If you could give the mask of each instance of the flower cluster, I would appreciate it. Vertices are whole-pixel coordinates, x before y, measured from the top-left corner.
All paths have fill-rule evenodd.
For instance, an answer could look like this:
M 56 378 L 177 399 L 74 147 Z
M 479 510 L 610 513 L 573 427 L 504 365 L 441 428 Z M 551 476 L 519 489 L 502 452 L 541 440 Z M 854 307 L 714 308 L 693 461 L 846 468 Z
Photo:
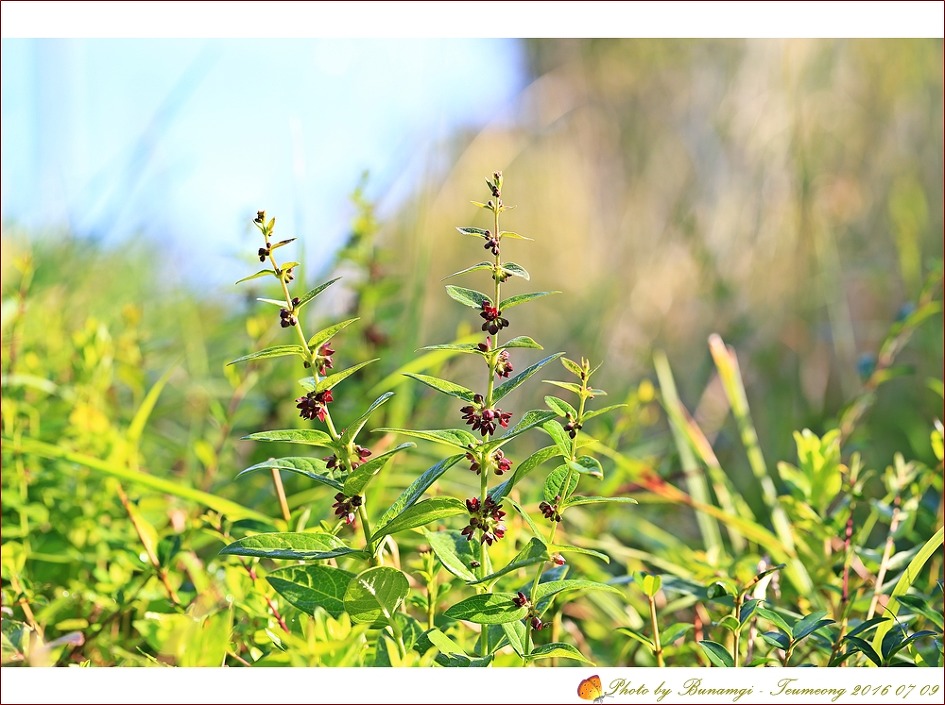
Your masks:
M 280 323 L 281 327 L 286 328 L 291 327 L 296 325 L 298 321 L 294 311 L 301 301 L 297 296 L 291 300 L 292 308 L 290 309 L 280 309 Z
M 552 504 L 544 501 L 539 504 L 539 509 L 545 518 L 553 522 L 560 522 L 562 519 L 559 510 L 559 504 L 561 500 L 561 495 L 556 495 Z
M 314 362 L 318 374 L 324 376 L 326 375 L 326 371 L 333 368 L 332 356 L 336 351 L 330 347 L 330 341 L 323 344 L 318 350 L 315 356 Z
M 335 495 L 336 502 L 332 505 L 335 510 L 334 514 L 342 519 L 347 525 L 351 526 L 355 523 L 356 513 L 362 502 L 362 498 L 358 495 L 347 497 L 342 491 Z
M 487 300 L 483 300 L 481 306 L 482 310 L 480 316 L 486 321 L 482 325 L 482 330 L 494 335 L 499 331 L 509 325 L 508 320 L 501 316 L 501 311 Z
M 373 454 L 370 450 L 359 445 L 354 445 L 353 451 L 348 451 L 348 464 L 351 470 L 357 469 L 364 460 Z M 344 467 L 344 464 L 335 453 L 322 459 L 326 462 L 326 468 L 332 470 Z
M 482 504 L 478 498 L 474 497 L 466 500 L 466 505 L 471 517 L 468 525 L 461 531 L 462 535 L 466 537 L 467 541 L 471 541 L 476 531 L 480 532 L 480 542 L 489 545 L 504 537 L 506 529 L 503 519 L 506 514 L 501 508 L 501 504 L 496 504 L 489 496 Z
M 510 459 L 506 457 L 501 449 L 497 449 L 490 457 L 495 468 L 495 475 L 500 476 L 511 469 L 513 463 Z M 474 472 L 478 475 L 481 474 L 481 466 L 475 455 L 471 452 L 466 452 L 466 459 L 470 461 L 470 471 Z
M 270 246 L 259 248 L 257 254 L 261 263 L 265 262 L 266 258 L 271 254 Z
M 510 359 L 510 353 L 506 350 L 502 350 L 499 354 L 496 364 L 496 368 L 495 369 L 496 373 L 499 377 L 508 378 L 513 369 Z
M 525 618 L 534 630 L 539 631 L 549 625 L 542 621 L 538 615 L 536 610 L 528 598 L 523 592 L 519 591 L 512 601 L 518 607 L 525 607 L 530 608 Z
M 497 235 L 487 230 L 484 235 L 485 242 L 484 249 L 491 250 L 492 254 L 498 256 L 500 252 L 499 240 Z
M 511 412 L 505 412 L 498 408 L 484 408 L 484 400 L 481 394 L 476 394 L 473 399 L 473 404 L 461 408 L 462 417 L 467 425 L 471 426 L 474 431 L 478 429 L 483 437 L 494 434 L 498 425 L 507 429 L 512 416 Z
M 574 439 L 576 436 L 578 431 L 582 428 L 582 424 L 578 423 L 572 416 L 569 412 L 567 415 L 568 422 L 562 427 L 568 434 L 570 438 Z
M 319 392 L 309 392 L 304 396 L 296 399 L 298 409 L 300 409 L 300 417 L 312 420 L 317 419 L 324 422 L 327 416 L 327 404 L 333 401 L 332 393 L 330 389 Z

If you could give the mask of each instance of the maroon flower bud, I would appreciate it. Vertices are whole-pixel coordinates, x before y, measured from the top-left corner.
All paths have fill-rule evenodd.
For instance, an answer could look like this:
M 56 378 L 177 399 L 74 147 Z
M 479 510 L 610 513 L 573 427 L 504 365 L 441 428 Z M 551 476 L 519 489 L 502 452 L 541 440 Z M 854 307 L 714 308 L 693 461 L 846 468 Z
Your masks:
M 473 497 L 466 500 L 466 504 L 468 511 L 472 514 L 478 513 L 480 506 L 480 502 L 477 497 Z
M 488 300 L 484 300 L 481 305 L 482 309 L 480 316 L 486 321 L 482 326 L 482 330 L 494 335 L 499 331 L 509 325 L 507 320 L 501 316 L 501 311 L 496 307 L 492 306 Z
M 530 623 L 533 630 L 538 631 L 542 630 L 547 625 L 537 616 L 532 616 Z
M 529 601 L 527 597 L 524 593 L 520 591 L 514 599 L 513 597 L 513 602 L 517 607 L 521 607 L 529 605 Z
M 255 223 L 257 223 L 261 224 L 265 222 L 265 211 L 263 210 L 259 210 L 255 219 L 254 220 Z
M 343 492 L 339 492 L 335 496 L 336 501 L 333 505 L 335 515 L 339 517 L 349 526 L 353 526 L 355 522 L 357 508 L 361 506 L 362 502 L 362 498 L 358 495 L 347 497 Z
M 327 404 L 333 401 L 331 390 L 325 390 L 321 392 L 310 392 L 304 396 L 296 399 L 298 409 L 300 409 L 300 417 L 313 420 L 317 418 L 320 421 L 324 422 L 327 417 Z
M 470 471 L 474 472 L 478 475 L 481 474 L 481 468 L 479 463 L 471 452 L 467 452 L 465 458 L 470 461 Z
M 496 365 L 496 373 L 499 377 L 508 378 L 513 369 L 510 359 L 510 353 L 506 350 L 502 350 L 499 354 Z
M 268 246 L 263 248 L 259 248 L 257 254 L 259 258 L 260 262 L 265 262 L 266 258 L 270 255 L 270 250 Z
M 511 469 L 512 461 L 506 457 L 501 449 L 499 449 L 493 454 L 492 458 L 496 465 L 496 475 L 500 476 Z
M 563 566 L 566 562 L 565 558 L 559 553 L 556 553 L 551 556 L 553 562 L 558 566 Z

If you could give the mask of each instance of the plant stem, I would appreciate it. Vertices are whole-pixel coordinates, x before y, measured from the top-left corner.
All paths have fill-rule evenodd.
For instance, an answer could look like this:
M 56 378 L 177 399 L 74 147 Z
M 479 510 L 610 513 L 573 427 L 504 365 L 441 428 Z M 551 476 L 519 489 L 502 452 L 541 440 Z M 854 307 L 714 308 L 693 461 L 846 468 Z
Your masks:
M 361 522 L 363 534 L 365 539 L 366 547 L 370 555 L 371 565 L 380 565 L 380 560 L 375 550 L 372 540 L 372 534 L 369 519 L 363 503 L 358 508 L 358 516 Z
M 658 667 L 664 667 L 663 651 L 660 637 L 655 598 L 651 596 L 647 595 L 649 606 L 651 626 L 653 633 L 654 652 Z
M 271 473 L 275 490 L 284 520 L 288 524 L 291 519 L 291 514 L 288 506 L 285 492 L 280 473 L 278 469 L 274 467 L 271 469 Z

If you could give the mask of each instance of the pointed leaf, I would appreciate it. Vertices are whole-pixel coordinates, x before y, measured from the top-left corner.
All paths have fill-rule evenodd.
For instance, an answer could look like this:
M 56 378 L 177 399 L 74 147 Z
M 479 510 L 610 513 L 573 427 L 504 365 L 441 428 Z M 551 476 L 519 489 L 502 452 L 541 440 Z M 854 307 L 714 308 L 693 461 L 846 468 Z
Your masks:
M 599 461 L 590 456 L 585 455 L 577 458 L 576 461 L 568 461 L 569 466 L 577 472 L 584 475 L 589 475 L 599 479 L 603 479 L 603 469 Z
M 588 659 L 575 647 L 567 643 L 553 642 L 535 647 L 528 655 L 528 661 L 552 658 L 566 658 L 594 665 L 593 662 Z
M 349 496 L 360 494 L 368 483 L 396 453 L 416 445 L 411 442 L 407 442 L 390 449 L 372 458 L 352 471 L 344 482 L 344 493 Z
M 561 356 L 564 353 L 555 353 L 533 364 L 511 379 L 498 386 L 493 393 L 493 401 L 496 403 L 505 396 L 517 388 L 540 369 L 551 361 Z
M 462 234 L 476 237 L 485 238 L 489 236 L 490 232 L 487 230 L 481 228 L 469 227 L 456 227 L 457 231 Z M 476 204 L 481 207 L 485 207 L 485 204 Z
M 444 279 L 450 278 L 475 271 L 484 270 L 492 270 L 494 265 L 489 262 L 481 262 L 444 277 Z
M 877 666 L 882 666 L 882 660 L 870 643 L 859 637 L 852 637 L 848 636 L 844 639 L 853 646 L 855 650 L 862 653 Z
M 818 629 L 829 624 L 833 623 L 833 619 L 824 619 L 827 611 L 816 611 L 804 617 L 797 622 L 792 629 L 792 637 L 794 641 L 799 641 Z
M 606 563 L 610 564 L 610 557 L 602 552 L 591 549 L 570 545 L 559 545 L 550 545 L 547 549 L 551 552 L 567 553 L 570 552 L 578 553 L 594 557 Z
M 713 641 L 703 640 L 698 643 L 705 654 L 714 665 L 720 667 L 734 667 L 734 662 L 732 656 L 728 652 L 723 645 Z
M 440 531 L 436 532 L 426 532 L 426 536 L 431 549 L 444 567 L 452 574 L 468 582 L 477 579 L 470 566 L 477 559 L 470 541 L 458 531 Z
M 613 496 L 572 496 L 566 503 L 567 507 L 589 504 L 604 503 L 633 504 L 638 504 L 637 500 L 631 497 Z
M 605 583 L 582 579 L 574 579 L 570 580 L 556 580 L 540 583 L 532 596 L 535 603 L 547 600 L 556 595 L 565 592 L 577 590 L 597 590 L 622 595 L 623 593 L 619 588 Z
M 334 337 L 337 333 L 360 319 L 356 317 L 332 325 L 325 328 L 312 335 L 308 341 L 309 348 L 315 351 L 324 343 Z
M 489 297 L 477 291 L 461 287 L 450 285 L 446 285 L 446 289 L 449 296 L 460 303 L 474 309 L 481 309 L 483 302 L 487 302 L 491 303 Z
M 278 532 L 258 534 L 246 537 L 230 544 L 219 552 L 223 555 L 235 555 L 279 559 L 308 560 L 322 560 L 352 554 L 363 554 L 363 552 L 348 547 L 338 538 L 330 534 L 322 533 Z
M 346 445 L 352 442 L 364 426 L 373 412 L 378 408 L 389 400 L 395 394 L 392 392 L 386 392 L 376 399 L 362 415 L 345 429 L 341 436 L 341 444 Z
M 528 612 L 528 608 L 524 606 L 518 608 L 513 601 L 516 595 L 512 593 L 499 592 L 475 595 L 455 604 L 446 610 L 444 615 L 453 619 L 469 621 L 480 624 L 499 624 L 516 621 L 525 617 Z
M 307 292 L 299 298 L 299 303 L 294 307 L 298 310 L 334 283 L 338 281 L 341 278 L 336 278 L 326 282 Z M 283 270 L 287 269 L 289 265 L 284 265 Z
M 485 355 L 486 353 L 479 349 L 478 344 L 470 343 L 466 344 L 442 344 L 426 346 L 419 349 L 421 351 L 446 350 L 470 354 L 476 354 Z
M 330 435 L 316 429 L 288 429 L 284 430 L 276 430 L 253 433 L 243 437 L 242 440 L 248 440 L 293 443 L 323 447 L 330 447 L 334 442 Z
M 478 443 L 477 438 L 465 430 L 459 429 L 421 430 L 390 428 L 381 428 L 374 431 L 378 433 L 383 432 L 396 433 L 402 435 L 446 444 L 465 451 Z
M 764 607 L 760 607 L 756 610 L 758 615 L 771 622 L 779 629 L 783 631 L 785 635 L 789 635 L 792 633 L 792 629 L 785 619 L 781 615 L 774 611 Z
M 353 622 L 371 625 L 377 627 L 389 624 L 409 592 L 408 578 L 400 571 L 392 567 L 378 566 L 366 570 L 356 576 L 349 582 L 344 597 L 344 606 Z
M 287 308 L 287 304 L 285 300 L 272 299 L 270 298 L 257 297 L 257 301 L 270 304 L 282 308 Z
M 510 645 L 517 655 L 521 657 L 525 657 L 526 641 L 526 627 L 523 621 L 518 621 L 514 622 L 505 622 L 500 625 Z
M 566 504 L 572 494 L 578 485 L 579 475 L 570 470 L 567 465 L 560 465 L 551 472 L 546 479 L 543 488 L 543 499 L 550 504 L 555 503 L 555 498 L 560 496 L 560 501 Z
M 532 538 L 520 552 L 504 567 L 483 578 L 470 582 L 473 585 L 491 581 L 501 576 L 518 569 L 546 561 L 548 558 L 548 552 L 543 542 L 537 538 Z
M 384 536 L 406 530 L 423 526 L 447 517 L 467 513 L 467 509 L 463 501 L 453 497 L 435 497 L 420 502 L 405 510 L 392 520 L 374 533 L 371 541 L 375 541 Z
M 590 411 L 586 411 L 583 418 L 585 422 L 595 417 L 615 410 L 627 406 L 624 402 L 620 404 L 617 404 Z
M 766 642 L 775 647 L 786 651 L 790 646 L 790 640 L 788 636 L 780 631 L 769 631 L 761 634 L 761 636 Z
M 359 363 L 337 373 L 329 376 L 317 383 L 314 389 L 315 392 L 321 392 L 332 388 L 362 368 L 374 362 L 378 361 L 378 357 L 374 359 Z
M 338 618 L 345 610 L 343 599 L 347 587 L 354 574 L 337 568 L 321 565 L 295 565 L 278 569 L 269 573 L 266 579 L 278 593 L 294 606 L 308 614 L 312 614 L 316 607 L 321 607 L 333 617 Z
M 562 358 L 560 361 L 564 368 L 576 376 L 580 378 L 583 374 L 583 370 L 581 366 L 577 363 L 567 358 Z
M 561 424 L 554 420 L 550 420 L 542 425 L 542 428 L 551 438 L 561 452 L 562 456 L 566 458 L 571 455 L 571 441 L 568 435 L 564 430 Z
M 306 457 L 287 457 L 276 459 L 270 459 L 249 467 L 241 471 L 237 476 L 238 477 L 248 473 L 264 469 L 271 469 L 284 470 L 305 476 L 315 481 L 329 486 L 337 490 L 342 490 L 343 484 L 329 476 L 325 461 Z
M 440 392 L 469 402 L 473 402 L 474 394 L 471 390 L 450 381 L 429 375 L 410 373 L 406 373 L 405 376 L 412 378 Z
M 377 523 L 377 534 L 381 533 L 389 523 L 410 507 L 415 504 L 427 489 L 454 464 L 464 457 L 464 453 L 446 458 L 428 469 L 413 481 L 388 508 Z
M 292 355 L 297 355 L 304 359 L 305 353 L 301 345 L 279 345 L 266 348 L 250 354 L 240 357 L 226 364 L 229 366 L 236 363 L 253 360 L 278 357 Z
M 498 307 L 499 311 L 504 311 L 508 309 L 535 299 L 550 295 L 561 293 L 560 291 L 547 291 L 545 292 L 534 292 L 515 295 L 507 298 L 502 301 Z
M 561 417 L 571 416 L 571 418 L 576 419 L 578 414 L 575 408 L 567 402 L 559 398 L 550 395 L 544 397 L 544 401 L 549 408 L 556 412 L 557 415 Z
M 526 280 L 530 279 L 528 272 L 519 264 L 512 262 L 507 262 L 502 265 L 503 271 L 510 275 L 522 278 Z
M 541 380 L 545 383 L 551 384 L 575 393 L 580 396 L 582 392 L 582 388 L 577 384 L 569 382 L 563 382 L 555 380 Z
M 251 280 L 256 279 L 268 275 L 276 276 L 275 270 L 271 269 L 266 269 L 256 272 L 256 273 L 243 278 L 237 281 L 236 284 L 242 283 Z
M 528 336 L 516 336 L 498 347 L 498 349 L 519 348 L 544 349 L 538 343 Z
M 542 540 L 542 533 L 531 517 L 520 504 L 510 497 L 507 497 L 506 499 L 527 524 L 532 533 L 537 539 Z
M 533 241 L 533 239 L 519 234 L 515 232 L 509 231 L 500 231 L 500 238 L 506 238 L 530 241 Z

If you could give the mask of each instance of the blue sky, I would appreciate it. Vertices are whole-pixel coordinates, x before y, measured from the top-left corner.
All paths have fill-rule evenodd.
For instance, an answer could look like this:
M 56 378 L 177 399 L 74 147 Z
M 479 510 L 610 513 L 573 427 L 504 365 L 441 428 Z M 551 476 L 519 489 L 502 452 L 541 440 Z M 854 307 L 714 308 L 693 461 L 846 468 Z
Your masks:
M 522 47 L 513 39 L 452 39 L 134 39 L 2 39 L 2 218 L 38 231 L 65 228 L 112 242 L 131 236 L 151 235 L 200 257 L 211 279 L 228 278 L 233 266 L 227 257 L 247 246 L 247 224 L 258 207 L 279 215 L 280 231 L 288 237 L 297 228 L 333 246 L 343 238 L 350 210 L 346 198 L 365 169 L 371 171 L 370 193 L 405 193 L 411 171 L 457 127 L 475 127 L 505 112 L 524 81 Z

